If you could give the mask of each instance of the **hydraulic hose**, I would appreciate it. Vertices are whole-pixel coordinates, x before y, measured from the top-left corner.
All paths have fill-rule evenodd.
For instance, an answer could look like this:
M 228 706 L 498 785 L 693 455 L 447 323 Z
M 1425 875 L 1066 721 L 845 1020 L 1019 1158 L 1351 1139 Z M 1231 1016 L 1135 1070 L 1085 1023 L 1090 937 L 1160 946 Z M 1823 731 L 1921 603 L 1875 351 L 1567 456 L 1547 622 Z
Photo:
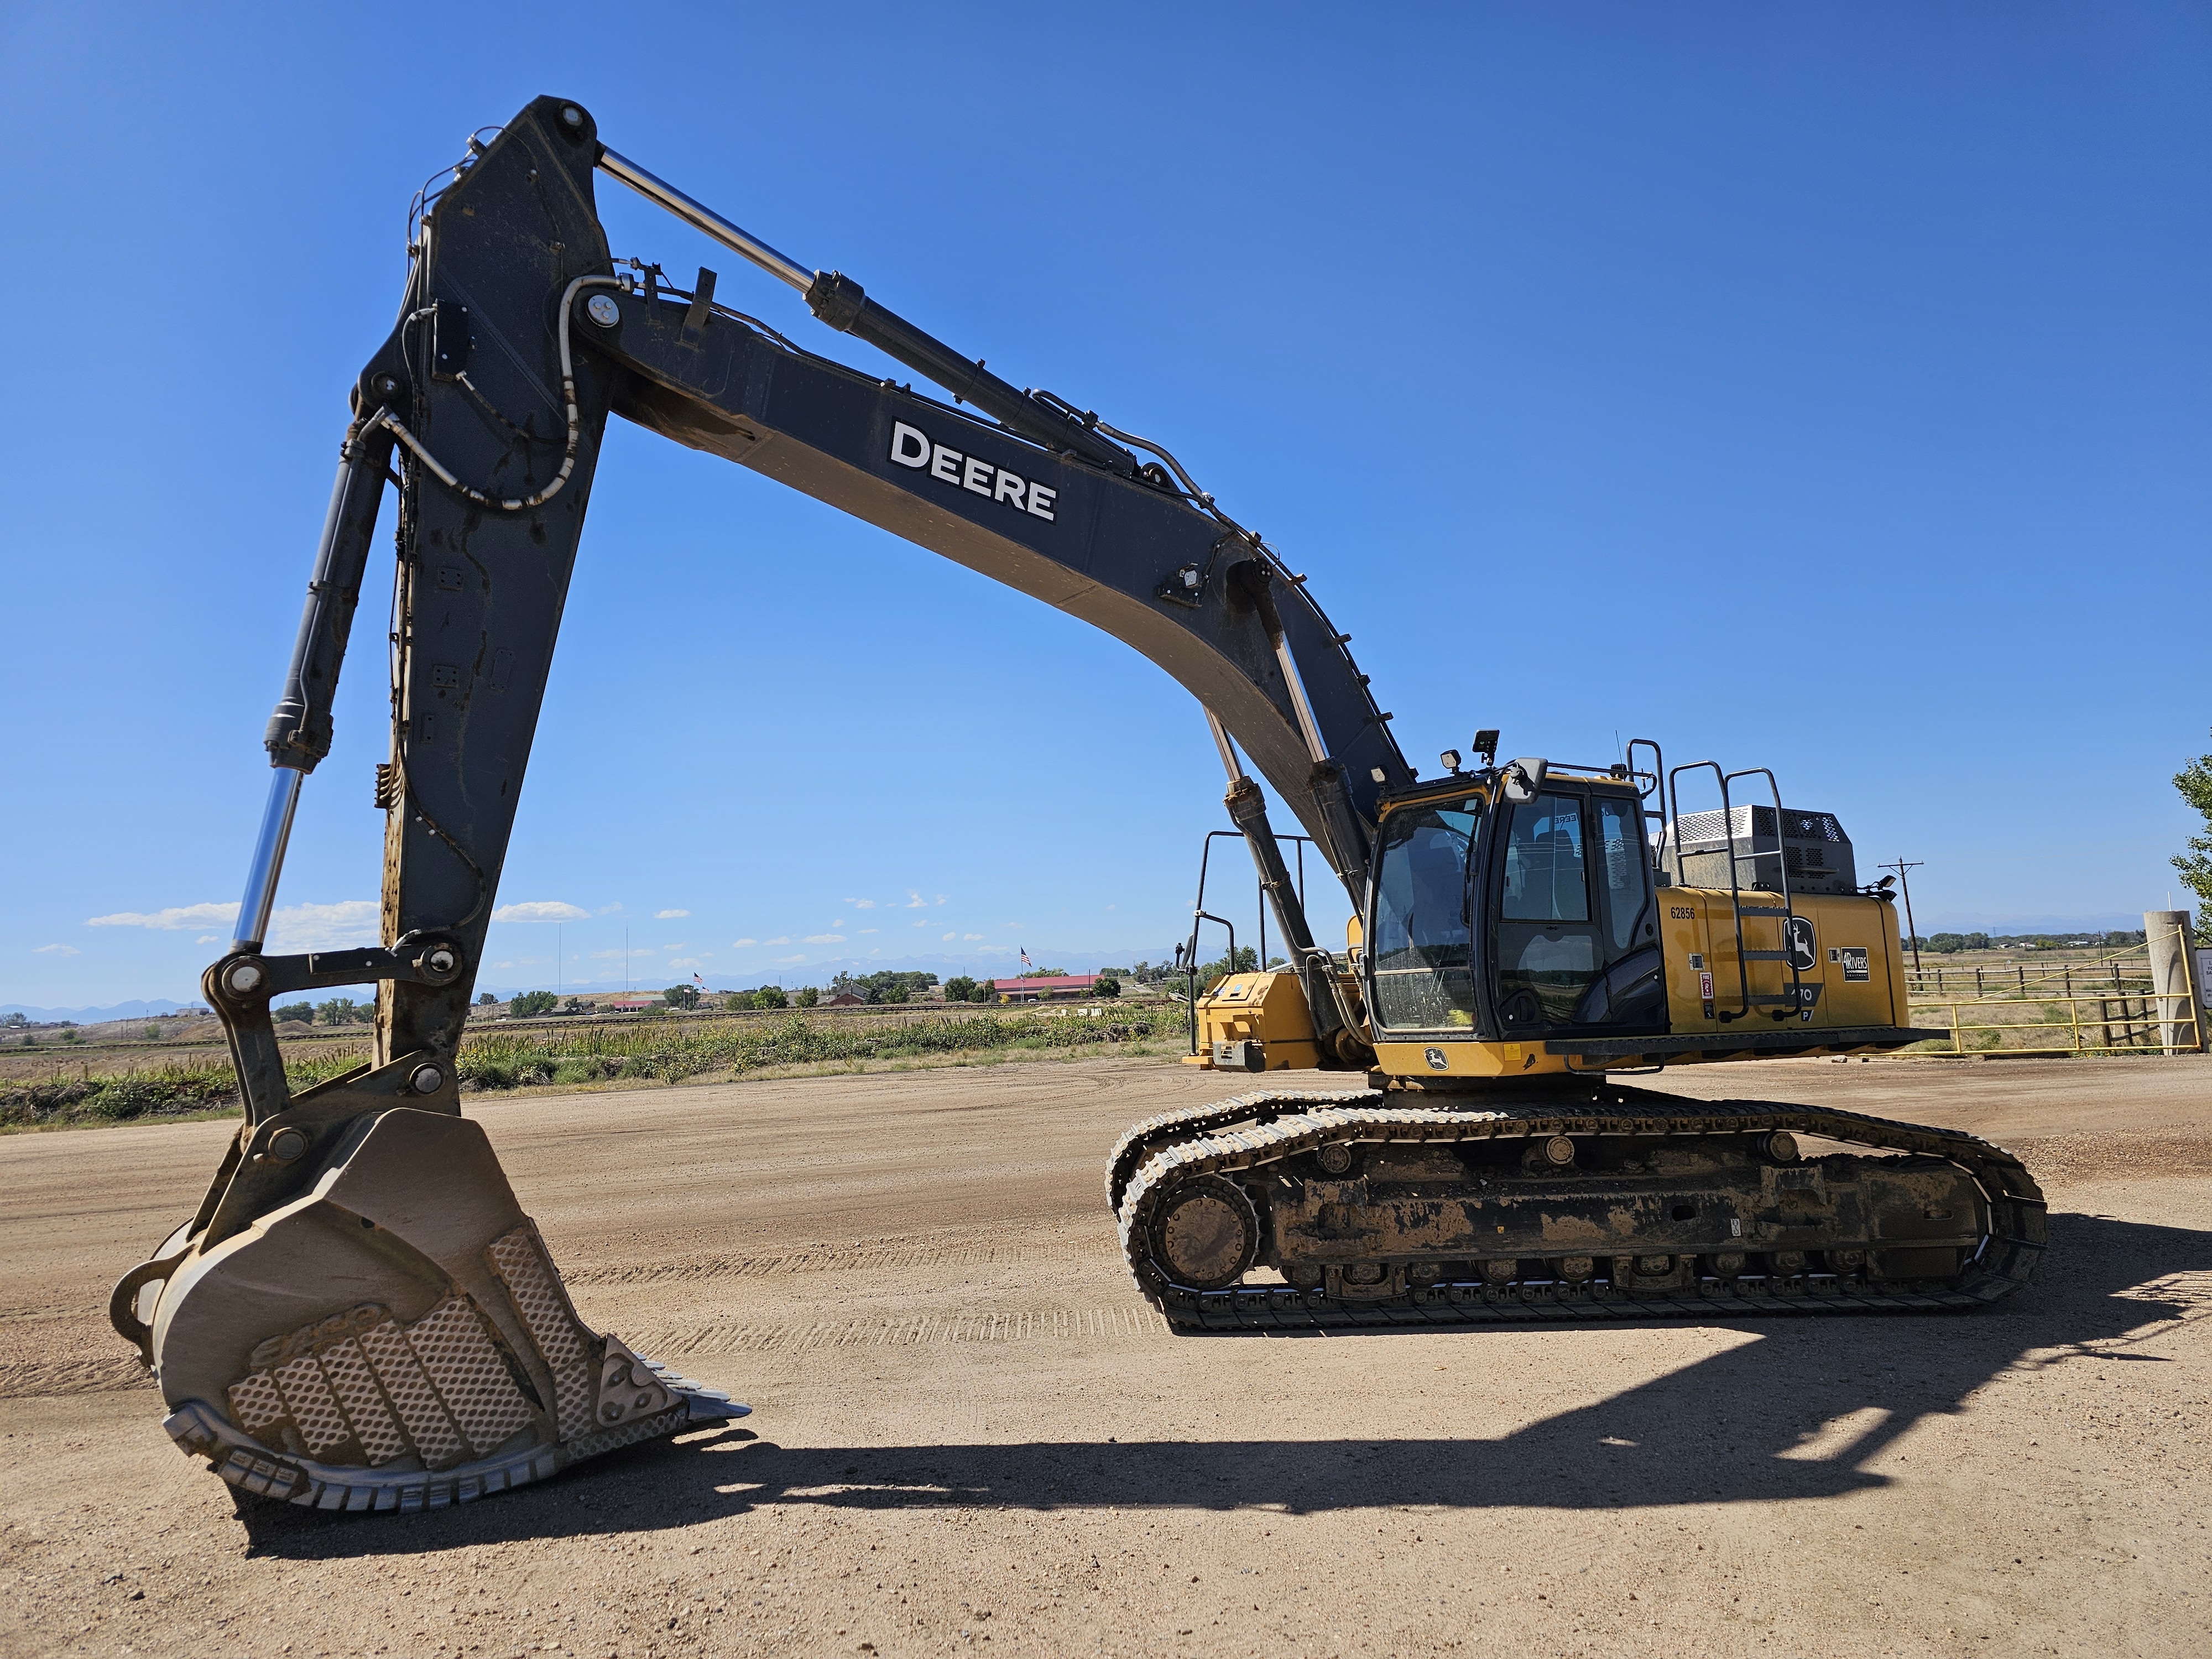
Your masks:
M 571 476 L 580 442 L 581 422 L 575 393 L 570 342 L 571 307 L 579 290 L 593 286 L 619 287 L 621 280 L 611 276 L 581 276 L 571 281 L 562 297 L 558 330 L 562 394 L 566 410 L 567 432 L 564 455 L 555 477 L 543 489 L 529 497 L 495 498 L 462 483 L 452 471 L 441 463 L 389 408 L 380 408 L 364 425 L 387 428 L 405 445 L 441 483 L 473 503 L 502 512 L 532 511 L 557 495 Z

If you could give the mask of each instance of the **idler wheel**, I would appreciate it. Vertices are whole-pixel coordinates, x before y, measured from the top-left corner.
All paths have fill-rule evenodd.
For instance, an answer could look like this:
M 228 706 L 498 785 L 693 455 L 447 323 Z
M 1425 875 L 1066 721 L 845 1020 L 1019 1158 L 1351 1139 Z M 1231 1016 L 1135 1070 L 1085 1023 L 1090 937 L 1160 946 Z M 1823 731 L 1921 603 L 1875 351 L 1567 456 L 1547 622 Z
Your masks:
M 1257 1211 L 1243 1188 L 1223 1176 L 1206 1173 L 1179 1184 L 1164 1198 L 1152 1227 L 1153 1258 L 1174 1284 L 1203 1291 L 1223 1289 L 1237 1282 L 1254 1264 L 1261 1238 Z

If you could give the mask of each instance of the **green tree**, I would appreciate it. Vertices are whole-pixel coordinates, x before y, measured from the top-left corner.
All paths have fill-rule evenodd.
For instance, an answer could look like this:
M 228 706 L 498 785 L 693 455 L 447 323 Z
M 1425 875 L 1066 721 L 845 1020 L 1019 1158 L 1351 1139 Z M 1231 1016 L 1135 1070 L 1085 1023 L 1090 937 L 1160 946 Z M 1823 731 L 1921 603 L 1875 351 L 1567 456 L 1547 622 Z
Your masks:
M 316 1011 L 312 1002 L 300 1001 L 274 1007 L 271 1011 L 272 1020 L 279 1023 L 291 1021 L 312 1024 Z
M 789 999 L 785 990 L 778 986 L 770 984 L 762 986 L 751 994 L 752 1006 L 761 1010 L 781 1010 L 789 1006 Z
M 1239 945 L 1221 958 L 1202 965 L 1198 972 L 1198 984 L 1201 992 L 1214 980 L 1233 974 L 1255 972 L 1258 964 L 1255 947 Z
M 2197 927 L 2200 941 L 2212 930 L 2212 753 L 2197 757 L 2173 778 L 2174 785 L 2188 805 L 2200 813 L 2204 822 L 2204 833 L 2188 838 L 2188 852 L 2171 860 L 2184 884 L 2199 901 Z
M 961 975 L 953 976 L 945 981 L 945 1000 L 949 1002 L 969 1002 L 974 1000 L 973 995 L 977 983 L 971 976 Z
M 352 998 L 335 997 L 316 1005 L 316 1016 L 323 1024 L 334 1027 L 345 1025 L 362 1018 L 363 1011 Z
M 695 984 L 681 983 L 668 987 L 663 993 L 664 1005 L 672 1009 L 690 1010 L 696 1008 L 701 1000 L 701 993 Z
M 1119 980 L 1109 974 L 1102 974 L 1094 982 L 1093 994 L 1101 998 L 1119 998 L 1121 988 Z
M 486 991 L 481 994 L 477 1000 L 479 1006 L 491 1006 L 496 1005 L 498 1000 L 495 994 Z
M 512 1018 L 533 1018 L 552 1013 L 559 1000 L 555 994 L 540 990 L 516 995 L 508 1006 Z
M 817 988 L 810 985 L 800 988 L 796 997 L 796 1006 L 801 1008 L 811 1008 L 816 1006 L 819 1000 L 819 993 Z
M 892 1004 L 908 1001 L 919 989 L 938 983 L 938 976 L 933 973 L 884 969 L 861 977 L 841 970 L 834 978 L 830 988 L 832 995 L 850 993 L 872 1004 Z

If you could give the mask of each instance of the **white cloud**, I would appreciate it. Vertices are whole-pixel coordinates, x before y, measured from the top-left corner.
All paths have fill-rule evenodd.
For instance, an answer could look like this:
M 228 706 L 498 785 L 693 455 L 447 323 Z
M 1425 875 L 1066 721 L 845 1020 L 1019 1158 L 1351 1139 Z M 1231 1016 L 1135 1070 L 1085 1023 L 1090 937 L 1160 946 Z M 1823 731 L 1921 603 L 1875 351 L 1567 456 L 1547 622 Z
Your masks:
M 856 908 L 864 910 L 876 908 L 876 901 L 870 899 L 862 899 L 847 898 L 844 902 Z
M 945 896 L 939 893 L 933 901 L 934 905 L 941 906 L 946 902 Z
M 626 957 L 634 961 L 656 954 L 656 948 L 650 946 L 633 946 L 626 953 L 623 949 L 614 948 L 591 952 L 592 959 L 598 960 L 620 961 Z
M 702 968 L 705 965 L 705 959 L 697 957 L 678 957 L 671 959 L 667 965 L 672 969 L 687 971 Z
M 56 954 L 64 956 L 74 956 L 81 953 L 77 948 L 68 945 L 57 943 L 34 947 L 34 954 Z
M 377 901 L 356 900 L 325 904 L 306 903 L 278 908 L 273 915 L 267 946 L 272 953 L 295 953 L 374 945 L 380 941 L 380 906 Z
M 218 934 L 199 935 L 195 940 L 195 944 L 203 945 L 224 942 L 224 936 Z
M 791 941 L 787 936 L 780 936 L 763 941 L 764 945 L 772 946 L 776 945 L 788 945 Z
M 167 908 L 150 914 L 123 912 L 88 919 L 85 925 L 92 927 L 137 927 L 169 931 L 196 929 L 216 924 L 228 924 L 235 921 L 240 906 L 236 902 L 226 903 L 202 903 Z
M 750 938 L 742 938 L 732 941 L 732 948 L 743 948 L 756 945 L 759 941 Z
M 496 922 L 564 922 L 568 921 L 588 919 L 590 913 L 580 907 L 560 901 L 530 901 L 502 906 L 494 911 L 492 920 Z
M 969 941 L 980 941 L 985 937 L 982 933 L 968 933 L 962 935 L 963 939 Z M 945 936 L 949 939 L 952 936 L 949 934 Z
M 776 962 L 787 964 L 803 963 L 806 959 L 803 952 L 775 958 Z
M 845 935 L 831 933 L 805 936 L 804 942 L 811 944 L 845 943 Z
M 1012 929 L 1019 929 L 1026 927 L 1027 924 L 1022 921 L 1016 921 L 1002 925 L 1006 928 Z
M 655 913 L 655 920 L 683 919 L 690 917 L 690 912 L 686 908 L 665 908 Z
M 1109 904 L 1103 908 L 1108 911 L 1112 911 L 1115 909 L 1116 906 L 1113 904 Z
M 596 914 L 602 915 L 611 915 L 621 911 L 623 908 L 621 902 L 617 902 L 600 907 Z
M 879 929 L 872 927 L 860 928 L 857 931 L 862 935 L 878 933 Z
M 903 908 L 926 908 L 927 902 L 923 900 L 919 893 L 909 890 L 909 900 Z
M 952 942 L 957 939 L 958 934 L 953 932 L 947 932 L 942 936 L 945 942 Z

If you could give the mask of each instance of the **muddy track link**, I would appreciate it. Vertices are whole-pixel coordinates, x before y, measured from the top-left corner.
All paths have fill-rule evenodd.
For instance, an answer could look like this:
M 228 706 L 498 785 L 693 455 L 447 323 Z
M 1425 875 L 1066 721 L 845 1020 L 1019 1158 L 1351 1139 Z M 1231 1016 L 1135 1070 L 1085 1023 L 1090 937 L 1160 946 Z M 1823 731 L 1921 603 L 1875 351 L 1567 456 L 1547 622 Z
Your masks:
M 1145 1121 L 1123 1135 L 1107 1171 L 1126 1259 L 1140 1290 L 1176 1328 L 1189 1331 L 1288 1330 L 1513 1322 L 1529 1323 L 1966 1310 L 1998 1301 L 2031 1281 L 2045 1242 L 2045 1207 L 2039 1188 L 2017 1157 L 1973 1135 L 1826 1109 L 1753 1101 L 1694 1102 L 1637 1091 L 1615 1091 L 1596 1103 L 1509 1104 L 1488 1110 L 1384 1105 L 1382 1091 L 1338 1095 L 1253 1094 Z M 1962 1272 L 1950 1281 L 1867 1283 L 1817 1273 L 1786 1279 L 1700 1279 L 1696 1289 L 1649 1295 L 1616 1290 L 1608 1281 L 1443 1282 L 1372 1300 L 1332 1297 L 1325 1289 L 1271 1285 L 1200 1290 L 1173 1283 L 1152 1257 L 1152 1222 L 1161 1202 L 1187 1180 L 1257 1169 L 1337 1141 L 1437 1144 L 1499 1139 L 1534 1143 L 1552 1136 L 1749 1136 L 1780 1131 L 1948 1161 L 1968 1172 L 1989 1203 L 1990 1227 Z M 1123 1164 L 1139 1158 L 1134 1175 L 1122 1177 Z
M 1285 1113 L 1297 1113 L 1334 1103 L 1362 1104 L 1381 1098 L 1373 1090 L 1354 1088 L 1344 1091 L 1263 1091 L 1231 1097 L 1200 1107 L 1177 1109 L 1133 1123 L 1118 1139 L 1108 1160 L 1105 1182 L 1109 1206 L 1119 1214 L 1126 1191 L 1146 1160 L 1163 1145 L 1245 1121 L 1268 1121 Z

